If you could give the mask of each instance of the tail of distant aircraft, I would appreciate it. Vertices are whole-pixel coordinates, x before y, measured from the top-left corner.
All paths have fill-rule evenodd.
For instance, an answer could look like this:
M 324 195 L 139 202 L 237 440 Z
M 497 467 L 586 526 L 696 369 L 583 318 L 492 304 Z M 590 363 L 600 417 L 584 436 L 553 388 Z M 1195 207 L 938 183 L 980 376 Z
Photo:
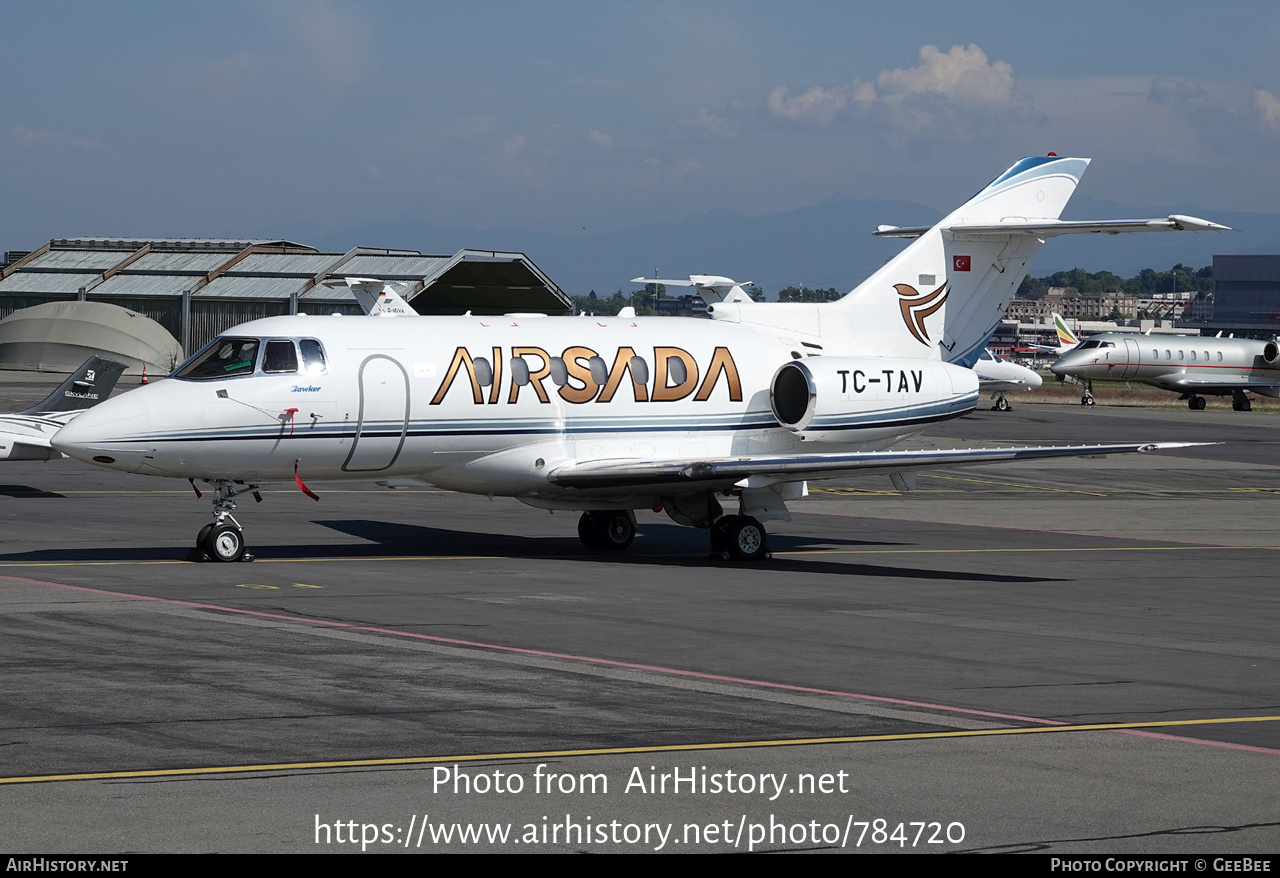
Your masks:
M 344 277 L 339 280 L 327 281 L 323 285 L 333 288 L 348 287 L 365 314 L 372 316 L 390 317 L 417 316 L 417 313 L 398 292 L 396 288 L 405 289 L 408 285 L 402 282 L 356 277 Z
M 1079 339 L 1066 325 L 1062 317 L 1056 313 L 1052 313 L 1052 319 L 1059 341 L 1059 350 L 1063 352 L 1072 349 L 1079 344 Z
M 109 397 L 126 366 L 121 363 L 96 356 L 92 356 L 74 373 L 38 405 L 18 413 L 28 415 L 75 411 L 89 408 Z

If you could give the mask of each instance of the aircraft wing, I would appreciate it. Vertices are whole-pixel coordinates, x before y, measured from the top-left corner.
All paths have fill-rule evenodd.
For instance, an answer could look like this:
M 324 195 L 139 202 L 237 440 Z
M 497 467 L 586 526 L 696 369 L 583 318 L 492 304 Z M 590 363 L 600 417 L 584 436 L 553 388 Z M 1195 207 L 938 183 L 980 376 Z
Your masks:
M 1110 234 L 1141 232 L 1231 230 L 1228 226 L 1193 217 L 1181 215 L 1170 215 L 1166 218 L 1092 221 L 1060 221 L 1022 222 L 1015 220 L 993 225 L 959 225 L 944 227 L 943 231 L 950 234 L 955 240 L 978 240 L 990 237 L 1005 237 L 1011 234 L 1025 234 L 1043 238 L 1069 234 L 1103 233 Z M 881 226 L 873 234 L 880 237 L 916 238 L 929 231 L 929 227 L 905 227 Z
M 657 488 L 686 486 L 691 490 L 705 490 L 719 484 L 728 487 L 754 476 L 777 482 L 843 477 L 880 472 L 905 472 L 929 468 L 1072 457 L 1096 457 L 1110 454 L 1154 451 L 1196 446 L 1210 443 L 1132 443 L 1088 445 L 863 452 L 843 452 L 796 455 L 752 455 L 729 458 L 676 461 L 600 460 L 562 466 L 551 472 L 547 479 L 559 486 L 584 489 L 653 487 Z

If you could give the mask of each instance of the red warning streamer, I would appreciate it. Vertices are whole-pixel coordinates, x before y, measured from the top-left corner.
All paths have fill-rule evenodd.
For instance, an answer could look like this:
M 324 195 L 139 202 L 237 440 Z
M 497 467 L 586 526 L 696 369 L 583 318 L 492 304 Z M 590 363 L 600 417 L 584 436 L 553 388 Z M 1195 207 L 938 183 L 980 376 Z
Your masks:
M 298 461 L 295 461 L 295 480 L 299 490 L 314 500 L 318 502 L 320 498 L 303 483 L 298 473 Z

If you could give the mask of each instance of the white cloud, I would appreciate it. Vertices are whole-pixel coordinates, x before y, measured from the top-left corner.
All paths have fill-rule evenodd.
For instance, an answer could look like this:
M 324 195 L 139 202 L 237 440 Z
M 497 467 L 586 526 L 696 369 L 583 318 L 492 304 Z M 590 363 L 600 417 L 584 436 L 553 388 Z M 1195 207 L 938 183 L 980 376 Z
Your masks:
M 72 148 L 86 151 L 96 149 L 102 146 L 102 138 L 96 135 L 90 138 L 78 138 L 62 132 L 40 129 L 34 129 L 21 125 L 15 125 L 10 129 L 12 134 L 20 140 L 30 144 L 60 148 Z
M 1254 92 L 1254 103 L 1260 114 L 1263 124 L 1271 128 L 1280 130 L 1280 99 L 1268 91 L 1259 89 Z
M 900 103 L 911 95 L 939 94 L 961 104 L 1008 104 L 1013 94 L 1013 68 L 1005 62 L 990 63 L 984 52 L 977 45 L 971 44 L 967 47 L 953 46 L 945 53 L 931 45 L 922 46 L 919 52 L 920 63 L 917 67 L 882 71 L 877 77 L 876 84 L 879 98 L 888 103 Z
M 692 124 L 717 135 L 730 138 L 736 136 L 736 132 L 731 123 L 723 116 L 712 112 L 704 107 L 699 109 L 692 120 Z
M 616 146 L 614 139 L 609 135 L 596 129 L 591 129 L 588 133 L 588 137 L 592 143 L 603 148 L 611 149 Z
M 920 47 L 918 66 L 881 71 L 872 81 L 857 80 L 827 88 L 818 85 L 794 96 L 786 86 L 779 86 L 770 93 L 766 104 L 775 117 L 797 120 L 824 127 L 843 117 L 880 120 L 896 140 L 918 136 L 971 138 L 979 131 L 989 127 L 995 116 L 1010 114 L 1024 119 L 1036 116 L 1028 98 L 1016 89 L 1011 65 L 1000 61 L 992 62 L 977 45 L 952 46 L 946 53 L 931 45 Z

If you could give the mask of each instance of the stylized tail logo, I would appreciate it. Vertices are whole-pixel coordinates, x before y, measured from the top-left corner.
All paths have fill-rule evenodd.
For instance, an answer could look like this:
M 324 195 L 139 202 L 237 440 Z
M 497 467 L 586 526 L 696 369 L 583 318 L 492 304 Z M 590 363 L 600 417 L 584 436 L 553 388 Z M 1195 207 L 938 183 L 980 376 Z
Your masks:
M 917 340 L 925 344 L 930 344 L 928 333 L 923 321 L 943 307 L 948 294 L 948 283 L 944 284 L 931 292 L 921 293 L 908 284 L 896 284 L 895 288 L 900 298 L 900 307 L 903 319 L 908 329 Z

